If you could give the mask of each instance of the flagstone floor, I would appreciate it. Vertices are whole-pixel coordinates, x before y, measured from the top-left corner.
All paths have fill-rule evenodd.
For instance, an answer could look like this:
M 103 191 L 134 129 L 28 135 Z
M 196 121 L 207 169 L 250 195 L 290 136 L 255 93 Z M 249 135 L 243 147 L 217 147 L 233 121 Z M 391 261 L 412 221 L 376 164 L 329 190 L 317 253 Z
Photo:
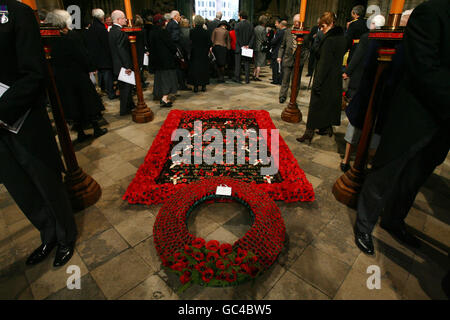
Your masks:
M 210 84 L 206 93 L 181 92 L 172 109 L 195 110 L 240 109 L 263 109 L 269 111 L 274 122 L 315 189 L 317 200 L 313 203 L 278 204 L 286 224 L 288 244 L 276 264 L 260 278 L 254 286 L 246 284 L 236 288 L 221 289 L 193 287 L 181 294 L 177 293 L 178 286 L 177 279 L 163 271 L 153 245 L 152 228 L 160 206 L 130 205 L 120 199 L 137 171 L 169 111 L 152 100 L 151 89 L 145 91 L 146 102 L 155 114 L 155 119 L 147 124 L 134 124 L 128 116 L 118 117 L 119 101 L 105 101 L 109 134 L 76 149 L 80 166 L 101 185 L 104 194 L 98 203 L 75 216 L 79 232 L 75 254 L 69 264 L 79 266 L 81 271 L 81 290 L 66 289 L 68 275 L 66 267 L 56 269 L 52 267 L 52 257 L 34 267 L 25 267 L 24 260 L 40 243 L 39 235 L 10 197 L 3 185 L 0 186 L 0 299 L 447 299 L 441 288 L 441 280 L 449 269 L 450 223 L 449 209 L 450 163 L 449 158 L 437 169 L 420 192 L 407 218 L 407 224 L 423 241 L 422 247 L 416 251 L 402 245 L 377 226 L 374 232 L 377 255 L 369 257 L 361 253 L 354 243 L 352 227 L 355 220 L 355 212 L 335 200 L 331 192 L 332 185 L 340 175 L 339 165 L 345 146 L 343 139 L 348 121 L 343 113 L 343 121 L 333 138 L 316 136 L 310 146 L 298 143 L 295 139 L 304 131 L 310 93 L 303 87 L 299 100 L 304 119 L 300 125 L 282 122 L 280 115 L 284 105 L 278 103 L 278 86 L 269 84 L 270 70 L 267 66 L 263 71 L 263 81 L 240 85 L 234 83 Z M 232 241 L 242 236 L 250 226 L 249 216 L 243 208 L 236 204 L 211 204 L 200 207 L 188 221 L 189 229 L 196 235 L 221 241 Z M 379 266 L 381 271 L 381 289 L 367 289 L 368 266 Z M 303 77 L 302 86 L 307 86 L 309 78 Z

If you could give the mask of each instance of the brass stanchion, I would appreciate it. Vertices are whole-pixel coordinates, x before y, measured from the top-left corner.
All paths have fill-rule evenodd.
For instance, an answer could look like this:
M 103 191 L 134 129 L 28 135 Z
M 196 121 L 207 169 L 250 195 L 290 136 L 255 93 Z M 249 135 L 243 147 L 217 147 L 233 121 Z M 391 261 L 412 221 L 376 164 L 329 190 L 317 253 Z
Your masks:
M 381 41 L 381 46 L 378 52 L 378 65 L 365 118 L 364 125 L 358 147 L 355 162 L 351 169 L 339 178 L 333 186 L 332 193 L 338 201 L 351 207 L 355 208 L 357 204 L 357 199 L 364 181 L 367 158 L 368 151 L 374 125 L 377 115 L 374 109 L 374 101 L 378 91 L 381 86 L 380 79 L 382 75 L 391 62 L 393 57 L 396 53 L 395 46 L 403 37 L 404 29 L 398 26 L 400 19 L 398 19 L 399 14 L 395 12 L 390 14 L 389 22 L 392 24 L 379 30 L 374 30 L 370 32 L 369 39 L 377 40 Z
M 57 88 L 52 68 L 50 64 L 51 56 L 51 48 L 48 40 L 51 38 L 59 37 L 60 33 L 59 29 L 50 27 L 41 27 L 41 36 L 43 40 L 46 60 L 47 74 L 47 90 L 57 131 L 59 142 L 67 169 L 64 180 L 72 206 L 76 210 L 82 210 L 96 203 L 100 197 L 102 192 L 100 187 L 96 181 L 79 167 L 78 163 L 65 119 L 59 94 Z
M 136 41 L 137 37 L 136 33 L 141 31 L 141 28 L 130 27 L 126 27 L 126 28 L 121 29 L 128 34 L 128 38 L 130 42 L 135 75 L 136 87 L 138 102 L 136 107 L 133 111 L 132 116 L 133 121 L 137 123 L 147 123 L 153 121 L 154 115 L 150 108 L 149 109 L 144 100 L 141 78 L 137 53 Z

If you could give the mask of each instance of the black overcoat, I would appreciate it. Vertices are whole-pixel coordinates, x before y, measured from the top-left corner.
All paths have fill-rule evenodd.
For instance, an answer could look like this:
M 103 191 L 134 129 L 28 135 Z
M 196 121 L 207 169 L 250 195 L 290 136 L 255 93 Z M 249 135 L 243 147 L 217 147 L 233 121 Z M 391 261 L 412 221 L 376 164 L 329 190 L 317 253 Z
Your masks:
M 66 118 L 75 122 L 84 124 L 89 121 L 97 119 L 104 108 L 101 99 L 97 93 L 94 84 L 90 81 L 89 72 L 93 71 L 91 62 L 79 35 L 74 31 L 69 31 L 66 35 L 62 34 L 61 38 L 52 39 L 51 43 L 52 51 L 52 65 L 59 94 Z
M 176 69 L 176 64 L 175 57 L 177 50 L 176 46 L 172 40 L 167 30 L 162 28 L 158 26 L 154 26 L 150 33 L 150 37 L 149 42 L 150 46 L 149 50 L 150 54 L 150 65 L 153 70 L 167 70 Z
M 112 69 L 112 59 L 108 36 L 108 32 L 103 23 L 99 19 L 94 18 L 92 23 L 90 27 L 87 31 L 85 36 L 86 42 L 86 46 L 88 50 L 89 55 L 97 70 L 108 69 Z
M 313 82 L 308 117 L 307 127 L 311 129 L 320 129 L 335 125 L 340 125 L 342 98 L 342 63 L 346 48 L 346 44 L 343 29 L 337 25 L 326 33 L 320 45 L 317 57 L 317 67 Z
M 0 51 L 0 61 L 2 61 L 2 69 L 0 73 L 0 82 L 9 86 L 9 90 L 0 98 L 0 119 L 9 124 L 13 124 L 25 114 L 27 110 L 31 110 L 22 127 L 17 135 L 0 128 L 0 138 L 8 141 L 14 152 L 14 146 L 18 144 L 57 172 L 61 172 L 63 167 L 50 122 L 45 107 L 45 60 L 40 37 L 39 28 L 32 10 L 27 6 L 15 0 L 0 0 L 0 5 L 7 5 L 9 13 L 9 23 L 0 24 L 0 43 L 4 44 Z M 8 168 L 0 168 L 0 170 L 8 170 Z
M 209 59 L 208 57 L 209 51 L 212 45 L 211 39 L 208 31 L 203 29 L 202 26 L 197 26 L 190 31 L 191 48 L 191 52 L 189 68 L 188 75 L 188 83 L 196 86 L 209 84 Z
M 397 158 L 412 148 L 418 142 L 428 137 L 431 139 L 438 131 L 445 132 L 447 139 L 450 134 L 450 17 L 450 0 L 430 0 L 419 5 L 413 12 L 407 25 L 403 42 L 404 49 L 405 73 L 387 109 L 387 115 L 379 147 L 374 160 L 374 166 L 381 166 Z M 445 141 L 443 136 L 441 141 Z

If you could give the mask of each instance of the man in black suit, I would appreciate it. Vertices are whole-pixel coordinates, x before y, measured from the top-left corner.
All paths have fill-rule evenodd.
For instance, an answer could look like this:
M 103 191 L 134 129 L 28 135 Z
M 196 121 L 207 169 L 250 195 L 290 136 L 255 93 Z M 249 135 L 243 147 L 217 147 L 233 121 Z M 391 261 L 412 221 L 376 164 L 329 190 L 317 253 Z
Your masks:
M 92 12 L 93 20 L 91 25 L 87 32 L 86 39 L 86 43 L 89 54 L 98 72 L 99 83 L 101 88 L 105 90 L 110 100 L 115 99 L 116 97 L 113 87 L 113 66 L 110 47 L 108 37 L 108 32 L 105 26 L 104 21 L 105 13 L 100 9 L 93 9 Z
M 254 29 L 251 23 L 247 20 L 248 16 L 247 13 L 242 11 L 239 15 L 240 22 L 235 26 L 236 40 L 235 63 L 235 77 L 234 81 L 240 83 L 241 63 L 241 59 L 244 63 L 245 71 L 245 79 L 246 83 L 249 83 L 250 67 L 251 58 L 243 57 L 241 52 L 242 48 L 253 48 L 254 43 L 255 39 Z
M 181 44 L 181 29 L 180 25 L 181 17 L 179 11 L 174 10 L 170 13 L 171 19 L 167 24 L 166 29 L 170 35 L 172 40 L 180 52 L 183 52 Z M 177 70 L 177 76 L 178 80 L 179 90 L 190 90 L 186 85 L 185 72 L 181 69 L 181 65 L 178 65 Z
M 404 75 L 387 109 L 387 115 L 379 147 L 374 159 L 373 168 L 365 180 L 358 202 L 358 209 L 355 230 L 355 240 L 358 247 L 366 254 L 374 254 L 374 249 L 371 233 L 381 215 L 380 225 L 399 240 L 413 247 L 419 247 L 420 241 L 406 231 L 404 221 L 420 188 L 438 165 L 444 161 L 450 148 L 450 72 L 450 2 L 446 0 L 431 0 L 421 4 L 414 10 L 408 23 L 403 41 L 404 51 Z
M 369 31 L 366 19 L 364 19 L 365 12 L 365 8 L 361 5 L 356 5 L 352 10 L 351 15 L 353 19 L 349 24 L 346 32 L 347 48 L 350 52 L 348 58 L 348 62 L 349 64 L 357 44 L 361 36 Z
M 281 84 L 282 79 L 281 64 L 279 64 L 277 60 L 279 51 L 284 35 L 284 33 L 287 27 L 287 20 L 280 21 L 280 19 L 276 19 L 275 24 L 277 31 L 271 41 L 271 57 L 272 79 L 272 84 Z
M 25 262 L 30 266 L 42 261 L 57 247 L 54 266 L 61 266 L 67 263 L 73 254 L 77 231 L 69 199 L 61 178 L 61 173 L 64 169 L 45 107 L 45 63 L 38 25 L 34 14 L 30 7 L 15 0 L 0 0 L 0 43 L 4 44 L 0 51 L 0 60 L 2 64 L 0 75 L 0 82 L 3 89 L 0 93 L 0 126 L 0 179 L 25 215 L 40 232 L 42 245 L 31 254 Z M 5 125 L 14 126 L 21 123 L 20 130 L 16 133 Z
M 128 24 L 124 12 L 117 10 L 110 15 L 113 21 L 113 25 L 109 33 L 109 41 L 113 63 L 113 72 L 116 79 L 119 75 L 121 68 L 125 68 L 127 76 L 131 74 L 133 67 L 133 63 L 131 58 L 130 45 L 127 35 L 121 29 Z M 132 93 L 133 85 L 120 81 L 119 80 L 120 100 L 120 114 L 121 116 L 129 114 L 136 107 L 133 101 Z

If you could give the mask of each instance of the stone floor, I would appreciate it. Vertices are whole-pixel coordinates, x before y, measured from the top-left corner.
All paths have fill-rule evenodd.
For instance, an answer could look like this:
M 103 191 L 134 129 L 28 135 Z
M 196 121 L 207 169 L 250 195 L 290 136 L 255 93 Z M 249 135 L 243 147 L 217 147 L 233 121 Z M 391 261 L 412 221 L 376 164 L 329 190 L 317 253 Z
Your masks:
M 421 190 L 406 222 L 423 241 L 421 249 L 413 250 L 400 244 L 378 226 L 374 232 L 377 253 L 373 258 L 362 254 L 354 244 L 352 227 L 356 212 L 337 202 L 331 194 L 332 185 L 340 175 L 339 164 L 344 151 L 344 137 L 347 121 L 343 120 L 334 137 L 315 137 L 310 147 L 294 140 L 304 131 L 310 92 L 302 88 L 299 100 L 305 120 L 300 124 L 290 124 L 282 121 L 280 116 L 283 106 L 278 103 L 278 87 L 269 83 L 269 68 L 263 68 L 263 81 L 240 86 L 234 83 L 210 84 L 206 93 L 181 92 L 173 107 L 185 110 L 244 109 L 263 109 L 269 111 L 274 122 L 315 189 L 317 200 L 313 203 L 278 204 L 286 224 L 288 244 L 276 263 L 253 286 L 246 284 L 236 288 L 220 289 L 193 287 L 181 294 L 177 293 L 178 286 L 177 279 L 163 271 L 153 245 L 152 228 L 160 206 L 129 205 L 120 199 L 137 171 L 169 111 L 151 100 L 151 90 L 145 90 L 146 102 L 155 114 L 155 119 L 149 124 L 134 124 L 128 116 L 118 117 L 118 101 L 105 101 L 109 133 L 77 149 L 77 157 L 82 168 L 96 179 L 103 189 L 103 196 L 96 205 L 76 214 L 79 235 L 75 254 L 69 264 L 81 267 L 81 290 L 70 290 L 65 287 L 69 275 L 66 268 L 53 269 L 51 258 L 34 267 L 25 267 L 24 260 L 40 243 L 39 234 L 19 210 L 4 187 L 0 184 L 0 299 L 447 299 L 441 288 L 441 280 L 449 268 L 448 254 L 450 244 L 449 211 L 450 159 L 439 167 Z M 240 205 L 226 204 L 201 205 L 188 221 L 189 229 L 196 235 L 221 241 L 232 241 L 242 236 L 249 227 L 249 216 Z M 368 277 L 367 268 L 373 264 L 381 268 L 381 289 L 369 290 L 366 285 Z M 307 86 L 308 78 L 304 77 L 302 85 Z

